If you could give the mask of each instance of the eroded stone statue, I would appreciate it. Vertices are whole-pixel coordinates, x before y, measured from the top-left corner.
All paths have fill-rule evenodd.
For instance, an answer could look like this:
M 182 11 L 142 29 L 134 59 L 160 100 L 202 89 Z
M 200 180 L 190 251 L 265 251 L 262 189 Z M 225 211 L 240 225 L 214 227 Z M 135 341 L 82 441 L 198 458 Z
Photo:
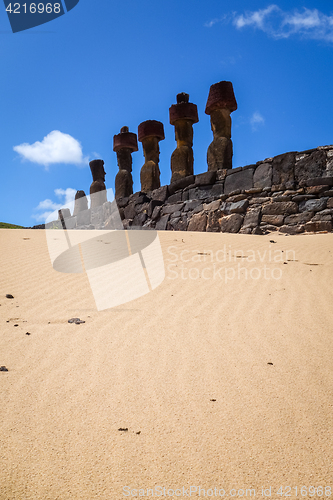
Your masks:
M 138 128 L 138 140 L 142 143 L 145 160 L 145 164 L 142 166 L 140 174 L 141 187 L 141 191 L 146 193 L 151 191 L 160 187 L 159 153 L 160 155 L 159 146 L 159 142 L 165 138 L 163 125 L 161 122 L 153 120 L 148 120 L 141 123 Z
M 85 192 L 82 190 L 80 190 L 76 192 L 75 198 L 75 202 L 73 216 L 76 216 L 78 213 L 88 209 L 88 201 L 86 197 Z
M 221 81 L 211 86 L 206 106 L 205 113 L 210 115 L 211 127 L 214 138 L 208 148 L 207 155 L 208 171 L 227 169 L 231 169 L 232 165 L 233 147 L 231 137 L 231 119 L 230 114 L 237 109 L 237 104 L 234 93 L 232 83 L 227 81 Z
M 113 141 L 113 151 L 115 151 L 117 155 L 117 161 L 119 169 L 115 179 L 115 198 L 127 197 L 133 194 L 132 164 L 132 152 L 138 151 L 137 137 L 135 133 L 129 132 L 129 127 L 125 126 L 121 128 L 120 133 L 114 136 Z
M 93 181 L 90 187 L 91 209 L 102 205 L 107 201 L 107 195 L 105 183 L 105 177 L 106 173 L 104 169 L 104 161 L 99 159 L 91 161 L 89 164 L 93 178 Z
M 193 174 L 193 165 L 194 161 L 193 156 L 193 124 L 199 121 L 198 117 L 197 106 L 194 104 L 189 102 L 189 95 L 185 93 L 181 93 L 177 95 L 177 104 L 172 105 L 169 109 L 170 124 L 175 126 L 175 138 L 177 142 L 177 147 L 172 154 L 171 159 L 171 173 L 172 171 L 171 183 L 179 179 Z

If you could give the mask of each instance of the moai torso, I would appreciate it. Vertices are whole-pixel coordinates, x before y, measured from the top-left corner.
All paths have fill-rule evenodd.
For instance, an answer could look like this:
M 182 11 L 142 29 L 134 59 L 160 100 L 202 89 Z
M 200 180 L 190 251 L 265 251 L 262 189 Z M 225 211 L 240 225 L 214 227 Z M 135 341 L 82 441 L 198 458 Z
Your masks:
M 159 153 L 160 155 L 159 146 L 159 141 L 164 139 L 164 130 L 163 125 L 161 122 L 153 120 L 148 120 L 140 124 L 138 128 L 138 138 L 140 142 L 142 142 L 144 156 L 145 158 L 145 163 L 141 169 L 140 175 L 141 187 L 141 191 L 146 193 L 151 191 L 160 187 Z
M 194 161 L 193 154 L 193 123 L 198 123 L 197 105 L 188 102 L 189 96 L 190 95 L 183 93 L 177 95 L 177 104 L 173 105 L 169 108 L 170 123 L 175 126 L 175 138 L 177 142 L 177 147 L 172 154 L 171 159 L 171 173 L 172 171 L 171 183 L 179 179 L 193 174 L 193 165 Z
M 86 197 L 85 192 L 82 190 L 78 191 L 77 190 L 75 197 L 75 202 L 73 216 L 77 215 L 78 213 L 88 209 L 88 201 Z
M 133 192 L 132 165 L 132 157 L 131 155 L 133 151 L 138 151 L 137 138 L 136 134 L 129 132 L 128 127 L 121 127 L 120 134 L 114 136 L 114 145 L 113 149 L 117 155 L 117 161 L 119 169 L 115 179 L 115 197 L 116 199 L 130 196 Z
M 93 178 L 93 181 L 90 187 L 91 209 L 102 205 L 107 201 L 107 196 L 105 182 L 105 176 L 106 174 L 104 168 L 104 160 L 94 160 L 89 163 Z
M 208 98 L 205 112 L 210 115 L 211 127 L 214 138 L 207 151 L 207 155 L 208 171 L 224 169 L 231 169 L 232 165 L 233 147 L 231 137 L 231 120 L 230 113 L 237 109 L 237 103 L 234 94 L 231 82 L 222 81 L 211 86 Z

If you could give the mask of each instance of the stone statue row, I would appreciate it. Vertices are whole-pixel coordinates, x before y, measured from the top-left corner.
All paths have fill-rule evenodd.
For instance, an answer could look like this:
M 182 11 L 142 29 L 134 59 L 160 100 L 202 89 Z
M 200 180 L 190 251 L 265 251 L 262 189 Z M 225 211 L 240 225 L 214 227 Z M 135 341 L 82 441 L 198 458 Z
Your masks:
M 137 138 L 142 144 L 145 162 L 140 171 L 141 191 L 146 193 L 160 187 L 159 152 L 159 142 L 165 138 L 163 123 L 153 120 L 148 120 L 141 123 L 138 127 L 138 136 L 125 126 L 121 128 L 120 133 L 114 136 L 113 149 L 116 153 L 119 170 L 115 179 L 115 195 L 116 199 L 130 196 L 133 192 L 132 167 L 132 153 L 138 150 Z M 206 114 L 210 115 L 211 127 L 214 139 L 208 148 L 207 155 L 208 171 L 232 168 L 233 148 L 231 138 L 231 119 L 230 114 L 238 108 L 231 82 L 221 81 L 211 86 L 205 110 Z M 171 183 L 193 174 L 193 124 L 199 122 L 197 106 L 189 101 L 189 95 L 181 92 L 177 97 L 177 104 L 173 104 L 169 109 L 170 124 L 175 127 L 175 138 L 178 145 L 171 155 Z M 104 160 L 92 160 L 90 164 L 93 180 L 90 188 L 91 200 L 91 208 L 102 205 L 106 200 Z M 84 191 L 77 191 L 76 198 L 79 207 L 79 200 L 85 196 Z M 79 211 L 86 208 L 80 206 Z

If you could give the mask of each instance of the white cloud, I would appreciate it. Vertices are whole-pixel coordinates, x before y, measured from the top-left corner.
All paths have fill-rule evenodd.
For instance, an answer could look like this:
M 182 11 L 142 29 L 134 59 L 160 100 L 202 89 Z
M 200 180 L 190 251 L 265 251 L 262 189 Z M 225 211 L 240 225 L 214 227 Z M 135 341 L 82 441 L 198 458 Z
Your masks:
M 214 25 L 218 23 L 222 23 L 226 21 L 227 17 L 227 15 L 223 15 L 223 16 L 219 18 L 215 18 L 210 21 L 207 22 L 203 25 L 206 27 L 210 28 Z
M 241 29 L 245 27 L 250 27 L 261 30 L 270 36 L 277 39 L 288 38 L 294 35 L 298 35 L 304 38 L 323 40 L 329 42 L 333 42 L 333 15 L 329 16 L 315 9 L 309 9 L 305 8 L 301 11 L 297 10 L 291 11 L 284 11 L 274 4 L 273 4 L 264 9 L 245 13 L 240 15 L 234 14 L 233 24 L 237 29 Z
M 50 164 L 61 163 L 80 165 L 86 165 L 88 162 L 88 157 L 83 156 L 81 144 L 74 138 L 68 134 L 65 134 L 57 130 L 54 130 L 44 137 L 42 141 L 37 141 L 32 144 L 24 143 L 13 148 L 25 160 L 45 166 L 47 168 Z
M 255 28 L 264 29 L 264 23 L 266 19 L 272 12 L 276 11 L 280 11 L 279 7 L 275 5 L 271 5 L 267 7 L 268 8 L 252 12 L 249 12 L 244 15 L 242 14 L 234 19 L 235 26 L 239 29 L 245 26 L 254 26 Z
M 250 122 L 252 129 L 253 132 L 257 130 L 259 125 L 263 125 L 265 121 L 264 117 L 257 111 L 255 112 L 254 112 L 250 120 Z
M 54 190 L 55 194 L 61 202 L 57 203 L 49 199 L 42 200 L 35 209 L 37 213 L 33 214 L 32 216 L 35 220 L 40 222 L 44 222 L 51 213 L 62 208 L 64 205 L 73 204 L 75 198 L 76 190 L 72 188 L 63 189 L 59 188 Z
M 63 204 L 67 204 L 72 202 L 75 198 L 76 190 L 71 188 L 67 188 L 66 190 L 59 188 L 57 189 L 55 189 L 55 193 L 58 198 L 64 197 L 64 199 Z

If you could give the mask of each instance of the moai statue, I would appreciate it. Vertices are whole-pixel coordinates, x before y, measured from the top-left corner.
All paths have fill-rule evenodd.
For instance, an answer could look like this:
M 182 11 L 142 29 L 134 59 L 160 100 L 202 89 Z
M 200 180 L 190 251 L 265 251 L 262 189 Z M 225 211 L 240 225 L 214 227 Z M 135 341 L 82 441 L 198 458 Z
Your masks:
M 234 93 L 232 83 L 227 81 L 221 81 L 211 86 L 206 106 L 205 113 L 210 115 L 211 127 L 214 137 L 213 141 L 208 148 L 207 155 L 208 171 L 213 171 L 223 169 L 232 169 L 232 164 L 233 148 L 231 138 L 231 119 L 230 114 L 237 109 L 237 104 Z
M 114 135 L 113 142 L 113 151 L 115 151 L 117 155 L 117 161 L 119 169 L 115 179 L 115 198 L 127 197 L 133 194 L 132 164 L 132 152 L 138 151 L 137 134 L 129 132 L 128 126 L 121 127 L 120 134 Z
M 160 187 L 159 153 L 160 155 L 159 146 L 159 142 L 165 138 L 163 125 L 161 122 L 153 120 L 148 120 L 141 123 L 138 128 L 138 140 L 142 143 L 145 160 L 145 163 L 141 169 L 140 175 L 141 187 L 141 191 L 146 193 Z
M 175 126 L 175 138 L 177 142 L 177 147 L 172 154 L 171 159 L 171 173 L 172 171 L 171 183 L 179 179 L 193 174 L 193 152 L 192 148 L 193 144 L 193 124 L 199 121 L 198 117 L 197 106 L 194 104 L 189 102 L 189 95 L 185 93 L 181 93 L 177 95 L 177 104 L 172 105 L 169 109 L 170 124 Z
M 75 198 L 75 202 L 73 216 L 76 216 L 78 213 L 88 209 L 88 201 L 86 197 L 85 192 L 82 190 L 80 190 L 76 192 Z
M 90 187 L 91 209 L 102 205 L 107 201 L 107 195 L 105 183 L 105 177 L 106 173 L 104 169 L 104 161 L 99 159 L 98 160 L 94 160 L 89 163 L 91 171 L 93 177 L 93 181 Z

